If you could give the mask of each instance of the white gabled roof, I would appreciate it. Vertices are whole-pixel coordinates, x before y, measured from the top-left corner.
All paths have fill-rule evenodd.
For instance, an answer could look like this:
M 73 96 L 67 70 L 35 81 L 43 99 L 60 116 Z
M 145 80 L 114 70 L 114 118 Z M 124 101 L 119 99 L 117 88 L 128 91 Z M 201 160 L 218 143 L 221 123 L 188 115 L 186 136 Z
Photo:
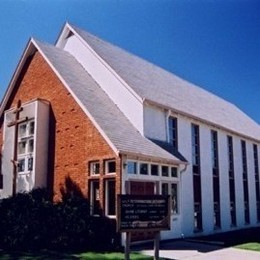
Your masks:
M 64 26 L 68 31 L 71 30 L 88 44 L 143 100 L 146 100 L 168 108 L 183 114 L 206 122 L 233 132 L 260 141 L 260 126 L 233 104 L 228 102 L 221 98 L 162 69 L 140 58 L 125 51 L 120 48 L 102 40 L 74 26 L 68 24 Z M 62 33 L 57 45 L 61 45 L 63 35 Z

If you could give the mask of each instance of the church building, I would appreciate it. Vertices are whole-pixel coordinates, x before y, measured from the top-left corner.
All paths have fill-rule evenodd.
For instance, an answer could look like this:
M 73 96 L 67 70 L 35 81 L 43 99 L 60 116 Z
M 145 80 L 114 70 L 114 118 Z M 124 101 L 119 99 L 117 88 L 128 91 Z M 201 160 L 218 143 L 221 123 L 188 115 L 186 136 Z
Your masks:
M 161 232 L 161 240 L 209 234 L 256 226 L 260 226 L 260 187 L 259 174 L 260 126 L 234 105 L 146 61 L 67 23 L 62 30 L 54 46 L 34 39 L 29 41 L 2 100 L 0 113 L 1 117 L 0 132 L 1 159 L 0 198 L 4 198 L 20 192 L 28 191 L 38 187 L 46 187 L 52 190 L 56 201 L 61 198 L 61 192 L 69 178 L 91 202 L 91 214 L 101 214 L 116 219 L 118 194 L 162 194 L 171 196 L 171 230 Z M 152 236 L 148 234 L 134 234 L 133 240 L 148 239 Z

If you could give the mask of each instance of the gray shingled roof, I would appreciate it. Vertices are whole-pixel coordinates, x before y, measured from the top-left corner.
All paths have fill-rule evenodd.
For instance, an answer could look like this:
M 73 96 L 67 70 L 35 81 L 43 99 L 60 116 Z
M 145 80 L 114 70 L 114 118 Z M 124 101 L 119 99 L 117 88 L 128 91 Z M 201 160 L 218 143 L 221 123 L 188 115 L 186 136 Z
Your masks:
M 102 130 L 119 153 L 127 153 L 171 161 L 180 162 L 180 160 L 172 154 L 163 149 L 149 140 L 142 136 L 101 88 L 86 71 L 76 60 L 74 57 L 67 52 L 61 49 L 48 44 L 33 40 L 37 46 L 62 78 L 70 89 L 80 101 L 95 122 Z
M 212 94 L 207 91 L 188 82 L 146 61 L 96 37 L 88 33 L 73 26 L 72 27 L 81 38 L 105 61 L 110 65 L 113 69 L 141 98 L 149 100 L 170 108 L 174 110 L 211 123 L 215 125 L 220 126 L 240 134 L 251 137 L 260 141 L 260 126 L 254 121 L 234 105 Z

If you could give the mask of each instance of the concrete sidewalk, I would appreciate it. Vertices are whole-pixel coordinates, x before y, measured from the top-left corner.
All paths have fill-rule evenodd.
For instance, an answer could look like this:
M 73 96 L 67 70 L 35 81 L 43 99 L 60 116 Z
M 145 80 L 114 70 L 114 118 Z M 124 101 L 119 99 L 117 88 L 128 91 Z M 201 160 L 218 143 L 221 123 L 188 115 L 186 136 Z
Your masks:
M 210 259 L 217 260 L 237 260 L 241 259 L 252 260 L 260 260 L 260 252 L 238 249 L 232 247 L 228 248 L 222 247 L 218 245 L 202 243 L 192 242 L 184 240 L 176 240 L 178 241 L 165 242 L 160 245 L 160 249 L 159 254 L 160 258 L 164 259 L 182 259 L 189 260 L 193 259 L 198 260 L 207 259 L 212 260 Z M 146 255 L 154 256 L 154 253 L 152 245 L 148 245 L 143 248 L 140 246 L 132 250 L 138 251 Z

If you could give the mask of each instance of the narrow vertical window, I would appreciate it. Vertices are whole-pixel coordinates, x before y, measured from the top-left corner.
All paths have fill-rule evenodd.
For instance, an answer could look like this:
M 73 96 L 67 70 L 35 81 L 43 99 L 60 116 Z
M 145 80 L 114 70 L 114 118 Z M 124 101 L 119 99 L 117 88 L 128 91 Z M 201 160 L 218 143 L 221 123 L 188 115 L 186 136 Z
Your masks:
M 243 180 L 244 198 L 244 212 L 245 224 L 249 224 L 250 222 L 250 218 L 249 201 L 249 195 L 248 184 L 248 180 L 247 159 L 246 142 L 243 140 L 241 140 L 241 144 L 242 162 L 242 167 L 243 173 L 242 171 Z
M 177 122 L 177 118 L 173 117 L 169 117 L 168 121 L 169 131 L 169 141 L 171 145 L 172 145 L 174 150 L 177 150 L 178 148 L 178 132 L 177 127 L 178 129 Z
M 90 194 L 91 214 L 94 215 L 99 215 L 100 213 L 100 194 L 99 181 L 97 180 L 93 181 L 91 181 L 89 182 L 90 188 Z
M 172 183 L 171 186 L 171 194 L 172 208 L 173 214 L 177 214 L 178 212 L 178 187 L 177 183 Z
M 115 184 L 115 180 L 113 179 L 109 180 L 106 180 L 105 186 L 106 192 L 105 196 L 106 204 L 105 202 L 106 208 L 106 215 L 110 215 L 108 216 L 114 215 L 112 216 L 116 215 L 116 201 Z
M 254 162 L 255 181 L 256 195 L 256 203 L 257 217 L 257 221 L 260 222 L 260 191 L 259 174 L 259 169 L 258 152 L 258 148 L 256 144 L 253 144 Z
M 229 185 L 230 203 L 230 210 L 231 222 L 231 226 L 236 226 L 236 207 L 235 200 L 236 202 L 235 189 L 235 184 L 234 163 L 233 144 L 233 140 L 232 136 L 227 136 L 227 140 L 228 158 L 228 165 Z
M 162 183 L 161 186 L 161 194 L 164 195 L 170 195 L 171 197 L 172 206 L 171 204 L 171 210 L 173 214 L 178 214 L 178 183 Z
M 203 230 L 202 221 L 202 204 L 201 185 L 200 164 L 200 141 L 199 126 L 192 123 L 191 127 L 191 131 L 192 151 L 192 159 L 193 179 L 193 195 L 194 201 L 193 199 L 194 209 L 194 230 L 195 232 L 199 232 Z
M 221 228 L 220 207 L 220 196 L 219 177 L 219 168 L 218 149 L 218 135 L 217 131 L 212 130 L 211 133 L 211 148 L 212 164 L 213 184 L 213 192 L 214 212 L 214 228 L 216 229 Z

